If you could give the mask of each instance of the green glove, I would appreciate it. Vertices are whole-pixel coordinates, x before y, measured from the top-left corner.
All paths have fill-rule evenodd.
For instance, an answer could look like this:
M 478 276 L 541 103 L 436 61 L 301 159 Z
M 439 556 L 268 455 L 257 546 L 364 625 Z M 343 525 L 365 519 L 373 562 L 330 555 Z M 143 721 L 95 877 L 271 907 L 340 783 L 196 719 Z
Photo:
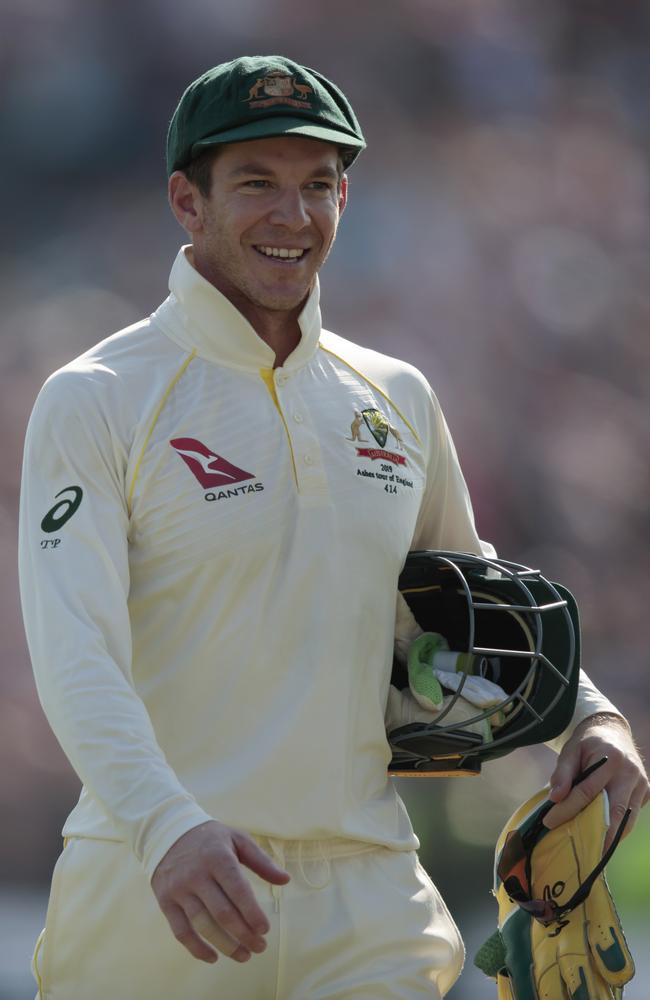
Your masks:
M 443 694 L 441 685 L 435 676 L 432 668 L 434 659 L 437 652 L 450 649 L 443 636 L 437 633 L 429 633 L 425 632 L 412 642 L 408 651 L 408 665 L 409 685 L 412 693 L 420 705 L 427 710 L 438 710 L 443 702 Z
M 623 996 L 623 987 L 634 976 L 634 964 L 602 869 L 622 836 L 626 816 L 606 857 L 601 856 L 609 819 L 608 798 L 604 790 L 573 819 L 551 831 L 540 822 L 552 805 L 545 787 L 517 810 L 502 832 L 496 845 L 494 894 L 499 906 L 498 931 L 482 946 L 474 961 L 487 975 L 496 978 L 498 1000 L 617 1000 Z

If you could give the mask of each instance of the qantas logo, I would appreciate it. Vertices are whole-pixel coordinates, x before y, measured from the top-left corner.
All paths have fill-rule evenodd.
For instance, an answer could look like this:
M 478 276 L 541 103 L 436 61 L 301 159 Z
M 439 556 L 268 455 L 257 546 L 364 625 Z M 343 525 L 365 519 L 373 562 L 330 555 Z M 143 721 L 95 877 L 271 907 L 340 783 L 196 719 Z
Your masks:
M 232 464 L 211 450 L 197 439 L 187 438 L 175 438 L 169 442 L 186 464 L 204 489 L 211 489 L 218 487 L 228 486 L 256 478 L 255 474 L 250 473 Z

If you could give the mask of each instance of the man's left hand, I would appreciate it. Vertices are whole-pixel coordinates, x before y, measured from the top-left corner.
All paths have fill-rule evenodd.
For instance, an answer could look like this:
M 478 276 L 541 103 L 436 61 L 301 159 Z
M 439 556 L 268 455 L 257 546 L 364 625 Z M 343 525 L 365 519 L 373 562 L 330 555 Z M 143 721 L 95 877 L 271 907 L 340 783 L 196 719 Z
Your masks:
M 650 786 L 641 755 L 635 745 L 629 725 L 623 717 L 609 714 L 589 716 L 580 723 L 562 750 L 550 780 L 551 789 L 549 797 L 556 804 L 544 819 L 544 826 L 553 829 L 577 815 L 603 789 L 607 790 L 610 807 L 610 824 L 604 847 L 605 852 L 610 845 L 627 809 L 632 811 L 625 830 L 626 835 L 631 831 L 641 809 L 650 800 Z M 572 789 L 572 783 L 579 773 L 606 755 L 608 761 Z

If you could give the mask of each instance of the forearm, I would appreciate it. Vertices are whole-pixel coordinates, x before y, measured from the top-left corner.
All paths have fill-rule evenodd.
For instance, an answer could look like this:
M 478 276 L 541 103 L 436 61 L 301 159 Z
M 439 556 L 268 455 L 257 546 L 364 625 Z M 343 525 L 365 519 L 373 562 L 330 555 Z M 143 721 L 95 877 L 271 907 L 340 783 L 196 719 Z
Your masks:
M 613 717 L 619 720 L 627 726 L 624 716 L 608 698 L 598 690 L 585 672 L 581 670 L 575 709 L 572 719 L 568 727 L 557 737 L 545 744 L 551 749 L 559 753 L 578 727 L 588 719 L 600 717 L 611 719 Z
M 89 795 L 99 803 L 119 836 L 128 842 L 149 876 L 168 849 L 182 834 L 211 818 L 183 786 L 166 760 L 158 744 L 145 705 L 115 665 L 89 645 L 81 646 L 77 662 L 68 662 L 63 671 L 58 663 L 41 661 L 37 653 L 33 658 L 38 690 L 48 722 Z

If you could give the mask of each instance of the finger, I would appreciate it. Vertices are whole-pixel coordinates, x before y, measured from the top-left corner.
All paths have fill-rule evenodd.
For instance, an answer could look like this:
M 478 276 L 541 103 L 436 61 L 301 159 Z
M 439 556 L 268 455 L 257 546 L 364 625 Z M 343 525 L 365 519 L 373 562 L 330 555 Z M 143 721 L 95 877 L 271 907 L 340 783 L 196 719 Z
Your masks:
M 612 987 L 622 987 L 634 976 L 634 963 L 627 944 L 614 903 L 604 879 L 599 877 L 595 883 L 584 905 L 585 918 L 584 923 L 585 936 L 589 944 L 589 953 L 594 972 Z M 611 991 L 607 996 L 611 998 Z M 622 995 L 617 992 L 616 996 Z
M 533 974 L 535 978 L 536 996 L 543 997 L 552 997 L 556 1000 L 566 1000 L 567 994 L 560 972 L 559 966 L 556 961 L 551 961 L 543 969 L 537 969 L 533 963 Z M 525 975 L 530 975 L 527 969 Z
M 589 1000 L 610 1000 L 611 992 L 607 985 L 595 971 L 587 955 L 579 954 L 566 956 L 560 955 L 559 962 L 563 985 L 566 992 L 561 994 L 546 994 L 550 997 L 563 996 L 574 998 L 583 997 Z
M 191 926 L 201 937 L 212 945 L 220 952 L 226 956 L 240 962 L 244 962 L 251 958 L 251 952 L 232 937 L 212 919 L 203 907 L 190 920 Z
M 623 821 L 625 819 L 625 826 L 620 839 L 624 839 L 632 830 L 636 822 L 638 815 L 638 810 L 630 808 L 629 817 L 625 818 L 627 810 L 618 810 L 610 814 L 610 825 L 606 834 L 603 846 L 603 853 L 607 852 L 612 844 Z
M 603 767 L 584 781 L 576 785 L 564 799 L 556 804 L 546 815 L 543 819 L 543 824 L 549 829 L 553 829 L 572 819 L 588 805 L 605 787 L 607 782 L 606 767 Z
M 257 935 L 267 933 L 270 927 L 269 921 L 264 912 L 258 904 L 251 886 L 243 871 L 240 863 L 236 856 L 228 854 L 212 871 L 213 880 L 228 900 L 236 909 L 252 931 Z
M 641 809 L 645 803 L 647 794 L 644 781 L 640 789 L 636 788 L 629 797 L 629 803 L 623 795 L 612 805 L 610 800 L 610 822 L 604 844 L 604 852 L 608 850 L 611 845 L 628 808 L 630 809 L 630 815 L 626 823 L 622 838 L 627 837 L 634 827 Z
M 588 777 L 589 772 L 595 769 L 602 761 L 594 761 L 593 765 L 583 766 L 583 759 L 584 747 L 582 743 L 570 741 L 562 750 L 550 779 L 549 800 L 559 802 L 566 798 L 574 786 Z M 583 771 L 587 771 L 582 778 Z
M 262 878 L 273 884 L 282 885 L 290 881 L 290 876 L 285 870 L 276 865 L 266 852 L 261 849 L 252 839 L 238 832 L 233 838 L 238 857 L 241 863 L 245 865 Z
M 165 916 L 175 937 L 195 958 L 208 963 L 214 963 L 219 958 L 213 948 L 196 933 L 182 908 L 176 904 L 171 904 L 163 910 Z
M 560 802 L 568 795 L 571 790 L 572 783 L 574 776 L 579 772 L 580 757 L 578 752 L 563 752 L 560 754 L 555 768 L 549 780 L 550 788 L 549 795 L 549 799 L 554 802 Z
M 242 946 L 249 952 L 262 953 L 266 948 L 266 942 L 261 933 L 255 932 L 243 918 L 240 912 L 213 880 L 204 884 L 197 893 L 200 910 L 226 933 L 231 942 Z M 230 955 L 234 948 L 229 952 L 223 952 Z
M 560 756 L 559 762 L 551 777 L 549 799 L 558 802 L 565 798 L 573 787 L 586 781 L 594 772 L 607 765 L 609 758 L 607 754 L 593 758 L 585 767 L 581 766 L 584 750 L 584 745 L 580 743 L 574 744 L 570 743 L 565 746 Z M 613 774 L 613 766 L 610 762 L 609 772 Z
M 509 976 L 499 974 L 497 977 L 497 1000 L 515 1000 L 512 990 L 511 981 Z

